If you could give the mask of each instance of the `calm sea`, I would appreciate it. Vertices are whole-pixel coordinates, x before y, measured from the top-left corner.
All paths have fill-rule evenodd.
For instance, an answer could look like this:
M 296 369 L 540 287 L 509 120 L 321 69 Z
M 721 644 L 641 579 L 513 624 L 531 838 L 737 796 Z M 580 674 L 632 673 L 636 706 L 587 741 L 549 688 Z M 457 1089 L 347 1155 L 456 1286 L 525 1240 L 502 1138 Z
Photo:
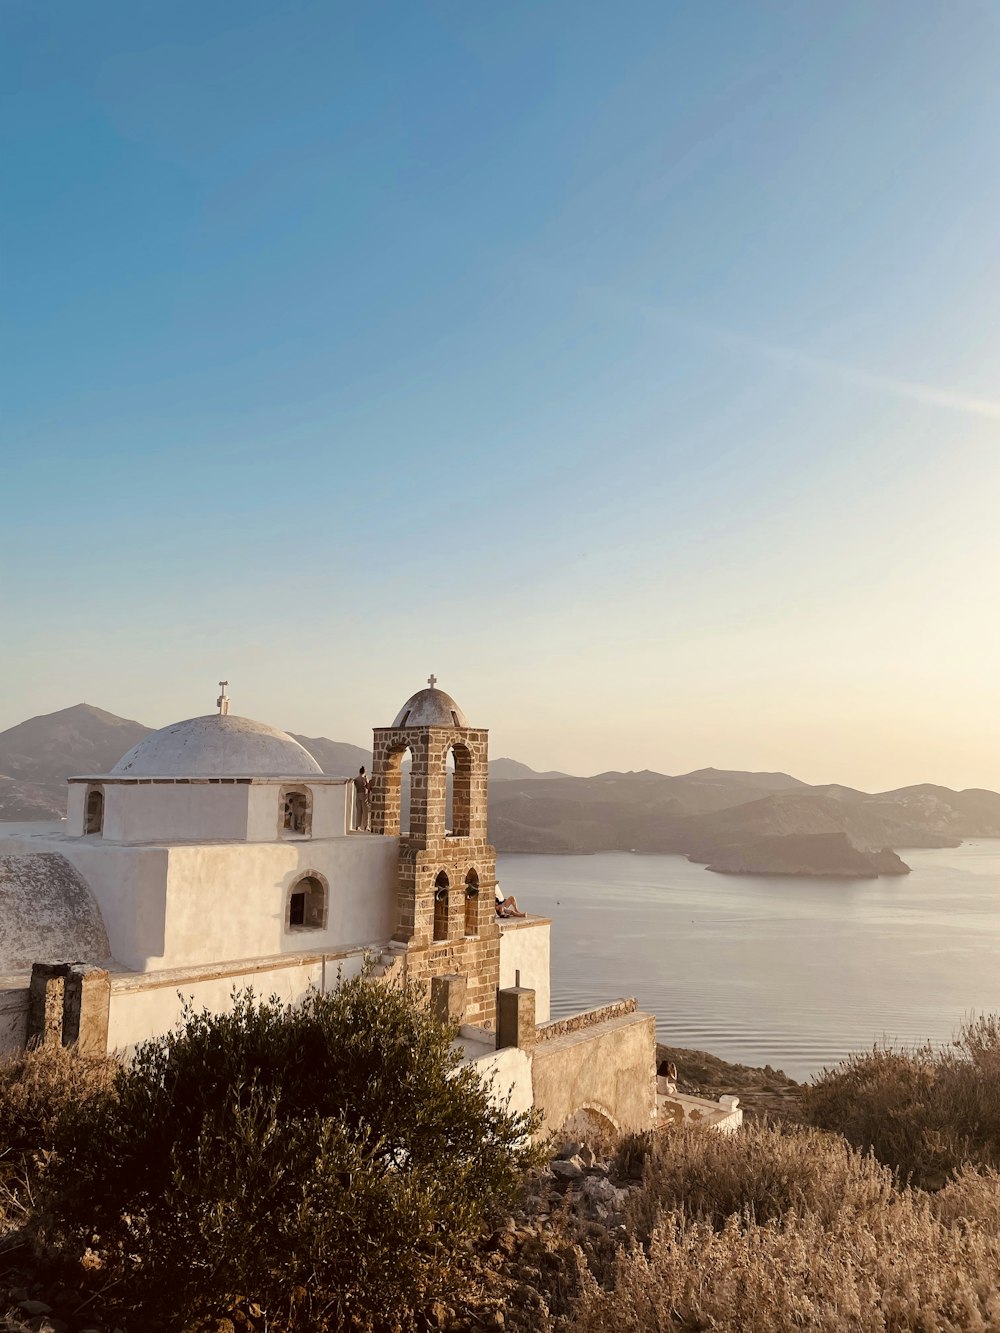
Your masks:
M 855 881 L 713 874 L 679 856 L 608 853 L 594 856 L 500 856 L 498 873 L 506 893 L 514 893 L 527 911 L 552 917 L 553 1017 L 633 994 L 657 1019 L 660 1041 L 704 1049 L 729 1060 L 756 1065 L 769 1063 L 799 1080 L 875 1041 L 948 1040 L 962 1020 L 975 1012 L 1000 1011 L 1000 840 L 979 840 L 954 849 L 902 851 L 914 872 L 905 877 Z

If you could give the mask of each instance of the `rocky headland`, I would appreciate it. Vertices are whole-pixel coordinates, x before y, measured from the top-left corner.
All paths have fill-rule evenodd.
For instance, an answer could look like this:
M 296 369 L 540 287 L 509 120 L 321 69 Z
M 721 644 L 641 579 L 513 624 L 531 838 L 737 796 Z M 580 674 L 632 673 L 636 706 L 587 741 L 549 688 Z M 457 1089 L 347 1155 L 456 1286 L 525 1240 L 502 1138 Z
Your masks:
M 721 850 L 707 865 L 707 870 L 722 873 L 785 875 L 848 878 L 876 878 L 882 875 L 906 875 L 911 869 L 892 849 L 866 850 L 856 848 L 845 833 L 812 834 L 758 837 Z M 690 857 L 697 862 L 702 857 Z

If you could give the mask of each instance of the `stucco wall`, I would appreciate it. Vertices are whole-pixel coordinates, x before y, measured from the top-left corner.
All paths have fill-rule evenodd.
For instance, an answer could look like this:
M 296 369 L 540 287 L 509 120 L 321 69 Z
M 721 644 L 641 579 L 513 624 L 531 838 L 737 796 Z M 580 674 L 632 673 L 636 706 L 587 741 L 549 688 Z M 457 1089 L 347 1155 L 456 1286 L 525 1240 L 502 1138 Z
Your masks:
M 500 988 L 508 988 L 517 985 L 535 990 L 535 1023 L 546 1023 L 550 1015 L 550 932 L 551 922 L 547 919 L 539 918 L 522 921 L 501 921 L 500 960 Z M 520 971 L 520 982 L 516 979 Z
M 190 1000 L 196 1009 L 206 1008 L 215 1013 L 231 1010 L 233 993 L 251 987 L 261 998 L 276 995 L 287 1004 L 300 1003 L 311 987 L 322 993 L 335 987 L 339 975 L 344 979 L 357 975 L 363 966 L 364 952 L 323 956 L 311 953 L 292 959 L 249 960 L 241 965 L 225 968 L 176 969 L 135 977 L 116 976 L 112 980 L 108 1039 L 109 1049 L 130 1053 L 139 1042 L 170 1030 L 181 1016 L 184 1000 Z
M 0 989 L 0 1059 L 7 1058 L 20 1052 L 24 1048 L 27 1036 L 28 988 L 15 988 L 13 989 Z
M 334 951 L 390 939 L 395 925 L 397 838 L 356 835 L 322 840 L 303 839 L 266 843 L 184 844 L 170 847 L 109 844 L 101 838 L 64 838 L 54 834 L 53 839 L 5 839 L 3 847 L 13 853 L 59 850 L 87 881 L 104 919 L 113 959 L 125 967 L 141 971 L 302 952 Z M 294 881 L 314 871 L 329 884 L 327 924 L 319 930 L 285 930 L 287 897 Z
M 96 901 L 106 928 L 112 957 L 125 967 L 143 969 L 149 959 L 161 958 L 164 950 L 167 868 L 167 849 L 154 847 L 131 847 L 106 844 L 102 838 L 71 838 L 56 833 L 49 839 L 31 837 L 6 839 L 3 844 L 4 850 L 35 852 L 41 850 L 59 852 L 76 868 L 86 881 Z
M 491 1100 L 495 1106 L 515 1112 L 525 1112 L 531 1109 L 533 1090 L 531 1057 L 524 1051 L 514 1046 L 497 1051 L 493 1051 L 471 1062 L 482 1080 L 490 1088 Z
M 390 939 L 395 924 L 397 839 L 354 836 L 322 840 L 308 839 L 281 842 L 170 847 L 165 944 L 158 966 L 168 967 L 297 952 L 307 949 L 336 950 Z M 321 929 L 289 930 L 285 926 L 288 895 L 295 880 L 312 872 L 328 883 L 327 925 Z
M 202 782 L 198 783 L 108 783 L 104 785 L 104 813 L 103 836 L 107 841 L 133 843 L 173 840 L 219 841 L 230 839 L 244 840 L 247 835 L 248 784 Z
M 70 835 L 78 836 L 83 834 L 85 811 L 85 803 L 88 786 L 83 783 L 69 783 L 67 787 L 67 801 L 66 824 L 65 832 Z
M 655 1086 L 655 1019 L 651 1014 L 633 1013 L 541 1043 L 535 1046 L 532 1059 L 532 1075 L 535 1104 L 545 1113 L 544 1130 L 556 1130 L 576 1112 L 585 1108 L 609 1119 L 616 1128 L 637 1132 L 653 1127 L 656 1111 Z
M 346 836 L 348 831 L 347 812 L 349 801 L 348 784 L 345 779 L 320 783 L 307 781 L 277 781 L 272 783 L 256 782 L 250 787 L 247 836 L 250 841 L 273 841 L 287 837 L 283 830 L 283 794 L 286 789 L 307 790 L 311 796 L 312 810 L 311 838 L 318 839 Z M 287 841 L 300 840 L 291 835 Z

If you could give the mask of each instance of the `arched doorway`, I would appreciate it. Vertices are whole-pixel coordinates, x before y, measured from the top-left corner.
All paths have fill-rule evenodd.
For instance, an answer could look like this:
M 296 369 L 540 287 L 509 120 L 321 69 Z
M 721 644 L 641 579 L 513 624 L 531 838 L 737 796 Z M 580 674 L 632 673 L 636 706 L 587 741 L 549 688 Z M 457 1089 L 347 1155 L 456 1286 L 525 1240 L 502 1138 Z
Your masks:
M 88 791 L 86 801 L 84 831 L 84 835 L 101 834 L 103 830 L 104 800 L 103 790 L 99 788 L 93 788 Z

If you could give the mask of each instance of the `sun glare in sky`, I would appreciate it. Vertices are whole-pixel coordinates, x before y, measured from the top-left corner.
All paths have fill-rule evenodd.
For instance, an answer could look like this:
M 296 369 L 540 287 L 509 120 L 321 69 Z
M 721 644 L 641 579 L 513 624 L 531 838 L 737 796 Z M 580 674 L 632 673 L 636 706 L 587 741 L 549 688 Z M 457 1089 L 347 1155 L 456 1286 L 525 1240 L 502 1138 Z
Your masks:
M 230 679 L 234 710 L 305 734 L 363 743 L 433 671 L 477 725 L 490 726 L 492 753 L 559 770 L 753 768 L 877 789 L 921 781 L 1000 788 L 1000 375 L 998 176 L 1000 15 L 986 0 L 865 2 L 443 3 L 38 4 L 14 0 L 0 14 L 4 203 L 2 222 L 2 727 L 84 700 L 154 726 L 212 710 L 220 677 Z

